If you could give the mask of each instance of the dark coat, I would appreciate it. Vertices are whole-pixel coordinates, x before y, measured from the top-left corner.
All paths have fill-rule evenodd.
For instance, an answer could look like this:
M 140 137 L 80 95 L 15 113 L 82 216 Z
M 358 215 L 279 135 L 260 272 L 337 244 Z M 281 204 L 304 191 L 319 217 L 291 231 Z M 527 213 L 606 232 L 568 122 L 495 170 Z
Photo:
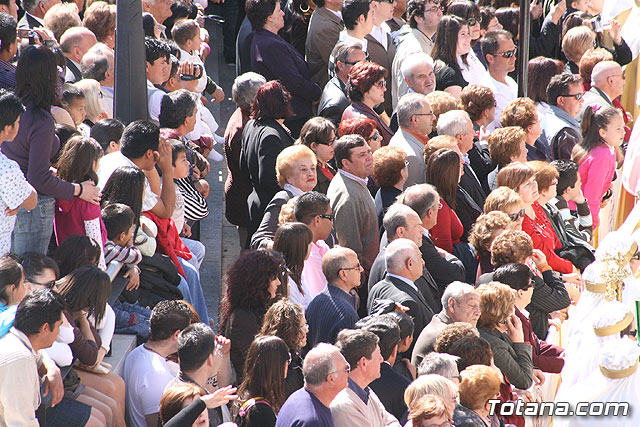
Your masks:
M 312 103 L 320 99 L 322 91 L 321 87 L 310 79 L 308 67 L 302 55 L 281 37 L 267 30 L 255 30 L 251 45 L 251 70 L 263 75 L 267 80 L 279 80 L 292 95 L 291 105 L 296 119 L 300 119 L 312 116 Z
M 437 285 L 440 297 L 447 285 L 454 281 L 463 281 L 465 277 L 465 268 L 461 261 L 452 254 L 444 258 L 440 255 L 431 239 L 427 236 L 423 236 L 422 241 L 422 245 L 420 249 L 422 257 L 425 262 L 425 267 L 431 274 Z M 434 311 L 438 312 L 439 310 Z
M 391 35 L 387 32 L 387 49 L 381 44 L 374 37 L 369 34 L 365 36 L 365 40 L 367 40 L 367 52 L 369 55 L 369 60 L 381 66 L 390 71 L 392 68 L 393 61 L 396 53 L 396 47 L 392 39 Z M 392 95 L 392 91 L 390 90 L 392 82 L 392 73 L 389 72 L 386 79 L 388 89 L 385 93 L 384 110 L 390 116 L 393 112 Z
M 27 28 L 31 29 L 36 28 L 44 26 L 39 22 L 32 16 L 26 13 L 25 13 L 21 19 L 18 22 L 17 28 Z
M 482 204 L 478 204 L 470 194 L 459 184 L 456 191 L 456 203 L 455 212 L 463 226 L 463 233 L 460 239 L 463 242 L 467 242 L 470 231 L 477 218 L 482 215 L 484 202 Z
M 73 80 L 67 80 L 66 83 L 73 83 L 77 82 L 83 78 L 81 70 L 68 58 L 65 58 L 66 64 L 67 69 L 71 71 L 73 75 Z
M 342 116 L 342 120 L 347 120 L 352 118 L 361 117 L 369 118 L 375 121 L 378 129 L 383 139 L 382 146 L 388 145 L 394 134 L 391 130 L 375 111 L 364 104 L 360 102 L 353 102 L 344 112 Z
M 484 204 L 487 194 L 483 188 L 481 183 L 476 177 L 473 170 L 469 165 L 465 163 L 464 166 L 464 173 L 461 178 L 459 184 L 471 197 L 477 205 L 481 208 L 483 208 Z
M 385 279 L 379 282 L 371 288 L 368 298 L 368 302 L 367 307 L 370 308 L 376 299 L 387 299 L 401 304 L 409 308 L 407 314 L 413 317 L 415 326 L 414 330 L 414 334 L 419 334 L 422 330 L 431 320 L 434 313 L 421 293 L 403 281 L 393 277 L 386 276 Z
M 331 79 L 324 87 L 318 108 L 318 115 L 326 118 L 330 120 L 338 127 L 340 123 L 343 113 L 350 104 L 350 102 L 346 94 L 346 85 L 336 76 Z
M 276 120 L 270 119 L 257 121 L 252 119 L 245 125 L 242 138 L 242 148 L 240 158 L 240 168 L 243 173 L 248 174 L 253 190 L 248 199 L 249 219 L 248 237 L 250 238 L 257 229 L 262 219 L 265 209 L 275 194 L 281 190 L 276 178 L 275 168 L 276 158 L 283 149 L 293 144 L 293 140 L 289 134 Z
M 448 325 L 452 323 L 452 321 L 443 310 L 441 312 L 433 316 L 431 321 L 422 331 L 415 340 L 415 345 L 412 354 L 411 362 L 414 366 L 418 366 L 426 355 L 427 354 L 434 351 L 434 344 L 439 333 Z
M 266 207 L 261 223 L 251 239 L 251 249 L 257 249 L 267 247 L 268 243 L 273 241 L 278 225 L 279 216 L 282 206 L 286 204 L 293 196 L 293 194 L 286 190 L 282 190 L 275 195 Z
M 467 154 L 470 161 L 471 167 L 480 181 L 485 194 L 488 195 L 491 191 L 488 184 L 488 175 L 496 168 L 496 164 L 492 160 L 489 153 L 488 148 L 482 146 L 479 141 L 474 141 L 474 145 Z M 478 130 L 479 130 L 479 126 L 478 129 L 474 123 L 474 130 Z
M 387 362 L 382 362 L 380 369 L 380 377 L 368 385 L 375 392 L 387 411 L 399 419 L 401 418 L 407 409 L 404 399 L 404 393 L 411 381 L 393 369 Z

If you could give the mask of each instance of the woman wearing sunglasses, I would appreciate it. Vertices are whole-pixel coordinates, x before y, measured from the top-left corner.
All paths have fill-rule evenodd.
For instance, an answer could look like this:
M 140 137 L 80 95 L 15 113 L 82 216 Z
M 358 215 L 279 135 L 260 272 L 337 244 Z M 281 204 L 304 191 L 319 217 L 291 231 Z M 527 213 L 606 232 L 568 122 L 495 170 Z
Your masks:
M 480 19 L 480 10 L 475 2 L 468 0 L 456 0 L 448 6 L 446 14 L 454 16 L 457 16 L 466 21 L 471 38 L 470 46 L 472 47 L 468 54 L 458 57 L 458 64 L 462 72 L 463 77 L 470 85 L 475 84 L 481 84 L 487 69 L 476 54 L 474 49 L 475 45 L 480 45 L 481 34 Z
M 384 96 L 387 89 L 387 80 L 388 70 L 377 64 L 370 62 L 360 62 L 353 66 L 349 73 L 349 77 L 347 85 L 347 94 L 352 104 L 343 112 L 342 121 L 354 118 L 360 117 L 372 119 L 375 122 L 382 140 L 381 145 L 385 146 L 388 145 L 393 135 L 392 131 L 388 125 L 388 117 L 383 113 L 384 119 L 373 109 L 384 102 Z

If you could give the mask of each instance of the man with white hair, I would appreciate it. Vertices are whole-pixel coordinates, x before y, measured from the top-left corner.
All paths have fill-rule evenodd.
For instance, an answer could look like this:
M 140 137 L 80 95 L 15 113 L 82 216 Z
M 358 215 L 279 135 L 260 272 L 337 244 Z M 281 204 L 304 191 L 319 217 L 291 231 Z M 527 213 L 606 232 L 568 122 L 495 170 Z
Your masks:
M 62 34 L 60 41 L 60 47 L 65 57 L 67 67 L 65 77 L 65 82 L 70 83 L 74 83 L 82 79 L 81 62 L 83 57 L 97 42 L 96 36 L 88 29 L 84 27 L 71 27 Z
M 607 106 L 613 106 L 613 100 L 622 95 L 625 81 L 625 74 L 620 65 L 613 61 L 603 61 L 596 64 L 592 71 L 591 80 L 591 89 L 584 94 L 584 101 L 581 111 L 578 116 L 578 120 L 582 123 L 582 117 L 587 106 L 593 105 L 597 105 L 602 107 Z
M 388 245 L 385 252 L 385 259 L 387 274 L 385 278 L 372 287 L 369 294 L 367 307 L 370 313 L 376 299 L 387 299 L 408 307 L 407 314 L 413 317 L 415 324 L 415 331 L 421 331 L 430 322 L 433 312 L 422 294 L 414 282 L 422 276 L 424 267 L 424 262 L 418 247 L 414 242 L 408 239 L 401 238 L 395 240 Z
M 487 195 L 483 189 L 481 183 L 470 165 L 470 161 L 468 153 L 473 147 L 475 134 L 472 122 L 467 112 L 462 110 L 451 110 L 439 116 L 437 127 L 438 135 L 447 135 L 455 138 L 459 149 L 463 157 L 464 163 L 464 173 L 460 180 L 460 185 L 471 197 L 479 207 L 483 207 Z
M 100 83 L 102 96 L 100 100 L 101 107 L 107 114 L 109 118 L 113 118 L 114 81 L 115 76 L 114 59 L 114 52 L 106 45 L 102 43 L 97 43 L 82 57 L 81 68 L 83 78 L 94 79 Z
M 45 26 L 44 21 L 44 16 L 49 9 L 55 5 L 61 3 L 61 0 L 21 0 L 21 5 L 25 13 L 18 23 L 18 28 L 26 28 L 31 29 Z
M 396 101 L 407 93 L 417 92 L 426 95 L 435 90 L 436 80 L 434 70 L 434 61 L 429 55 L 423 52 L 418 52 L 410 55 L 403 61 L 400 68 L 403 78 L 407 85 L 407 91 L 403 93 L 403 88 L 399 88 Z
M 347 387 L 351 368 L 337 347 L 331 344 L 321 343 L 309 351 L 303 362 L 304 387 L 291 394 L 279 411 L 275 427 L 334 427 L 333 418 L 329 406 L 339 392 Z
M 399 125 L 399 129 L 390 141 L 390 145 L 402 149 L 407 155 L 408 167 L 408 177 L 405 183 L 404 189 L 412 185 L 425 182 L 426 166 L 422 153 L 429 140 L 428 136 L 431 132 L 435 116 L 425 96 L 419 93 L 406 94 L 398 103 L 397 112 Z
M 438 353 L 432 351 L 421 360 L 417 366 L 417 370 L 418 376 L 429 375 L 439 375 L 452 381 L 457 385 L 460 379 L 457 364 L 459 357 L 445 353 Z
M 158 24 L 163 24 L 165 20 L 171 16 L 172 14 L 171 8 L 172 0 L 143 0 L 142 3 L 143 12 L 147 12 L 153 15 Z
M 417 366 L 426 355 L 434 350 L 434 344 L 439 333 L 448 325 L 455 322 L 463 322 L 468 323 L 475 327 L 480 314 L 480 297 L 474 287 L 466 283 L 455 281 L 450 284 L 445 290 L 442 296 L 441 300 L 443 308 L 441 312 L 433 316 L 432 320 L 422 331 L 418 337 L 415 344 L 412 355 L 412 363 Z
M 388 243 L 400 239 L 407 239 L 413 241 L 418 247 L 422 246 L 424 229 L 422 226 L 422 221 L 418 214 L 410 207 L 399 203 L 395 203 L 388 208 L 383 220 L 383 224 L 386 231 L 387 239 L 383 239 L 380 252 L 374 262 L 370 273 L 368 286 L 370 290 L 376 284 L 384 279 L 387 272 L 385 260 Z M 439 293 L 437 284 L 427 269 L 425 268 L 419 278 L 415 280 L 415 284 L 427 303 L 432 313 L 439 311 L 439 306 L 438 297 Z M 374 301 L 369 312 L 376 312 L 381 305 L 385 305 L 385 301 Z M 406 352 L 409 357 L 412 346 L 411 346 Z

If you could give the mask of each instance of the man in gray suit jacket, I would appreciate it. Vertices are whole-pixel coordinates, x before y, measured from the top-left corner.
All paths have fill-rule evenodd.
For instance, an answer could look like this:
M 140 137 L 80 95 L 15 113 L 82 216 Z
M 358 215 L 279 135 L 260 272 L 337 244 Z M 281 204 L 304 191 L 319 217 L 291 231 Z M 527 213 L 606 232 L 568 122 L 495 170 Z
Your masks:
M 330 56 L 333 49 L 338 41 L 340 32 L 344 29 L 344 25 L 341 15 L 342 0 L 319 0 L 315 2 L 317 6 L 310 19 L 305 47 L 306 61 L 308 65 L 311 79 L 315 81 L 323 88 L 328 81 L 328 65 Z
M 601 61 L 593 69 L 591 80 L 591 89 L 584 94 L 584 100 L 581 112 L 579 113 L 578 120 L 582 123 L 582 117 L 587 106 L 597 105 L 601 107 L 608 106 L 612 106 L 613 100 L 622 95 L 625 79 L 625 75 L 620 65 L 613 61 Z
M 400 238 L 395 240 L 388 245 L 385 252 L 385 260 L 387 268 L 386 278 L 373 286 L 369 294 L 367 307 L 370 311 L 376 299 L 387 299 L 408 307 L 407 314 L 413 318 L 415 323 L 414 334 L 418 335 L 430 321 L 434 314 L 414 282 L 423 275 L 424 262 L 417 245 L 412 240 Z
M 407 154 L 408 168 L 408 178 L 405 183 L 405 189 L 410 186 L 416 184 L 425 183 L 426 167 L 423 156 L 423 150 L 425 145 L 428 140 L 428 136 L 432 131 L 432 127 L 435 116 L 427 100 L 426 96 L 418 93 L 404 95 L 400 100 L 397 107 L 398 120 L 400 128 L 390 141 L 390 145 L 400 148 Z

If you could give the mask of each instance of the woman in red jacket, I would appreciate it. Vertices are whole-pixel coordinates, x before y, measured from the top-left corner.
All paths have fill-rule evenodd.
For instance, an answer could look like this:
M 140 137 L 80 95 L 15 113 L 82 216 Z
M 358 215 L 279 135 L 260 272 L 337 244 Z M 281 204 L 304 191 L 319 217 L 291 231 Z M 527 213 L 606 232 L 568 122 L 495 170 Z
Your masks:
M 555 250 L 562 247 L 558 238 L 542 207 L 537 201 L 539 197 L 538 187 L 535 177 L 535 171 L 530 165 L 519 163 L 512 163 L 501 170 L 498 175 L 498 186 L 506 186 L 516 191 L 521 197 L 525 206 L 525 216 L 521 227 L 533 240 L 534 248 L 542 251 L 552 269 L 565 275 L 578 272 L 570 261 L 562 258 L 556 254 Z

